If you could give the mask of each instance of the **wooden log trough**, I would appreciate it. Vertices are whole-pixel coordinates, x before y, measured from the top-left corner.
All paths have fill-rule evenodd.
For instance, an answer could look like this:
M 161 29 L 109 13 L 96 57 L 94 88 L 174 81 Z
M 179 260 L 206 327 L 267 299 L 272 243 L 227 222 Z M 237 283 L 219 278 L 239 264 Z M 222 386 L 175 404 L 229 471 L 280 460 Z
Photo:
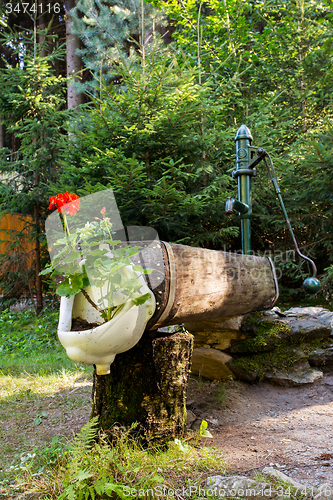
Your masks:
M 172 325 L 221 317 L 238 315 L 257 310 L 270 309 L 275 303 L 278 297 L 278 285 L 273 262 L 270 258 L 219 251 L 163 242 L 151 244 L 137 242 L 143 249 L 138 256 L 132 257 L 135 263 L 141 263 L 144 267 L 152 269 L 152 273 L 147 276 L 148 285 L 154 292 L 157 305 L 155 313 L 147 325 L 147 330 L 154 330 L 162 326 Z
M 141 339 L 132 349 L 116 356 L 109 375 L 94 375 L 93 401 L 92 416 L 99 415 L 99 426 L 114 435 L 114 425 L 128 427 L 136 421 L 141 434 L 148 443 L 152 439 L 160 441 L 183 436 L 185 432 L 186 410 L 186 394 L 193 340 L 191 335 L 179 329 L 176 333 L 170 334 L 157 330 L 161 327 L 214 318 L 245 314 L 252 311 L 272 308 L 278 297 L 278 285 L 273 263 L 269 258 L 204 249 L 157 241 L 151 242 L 130 242 L 142 247 L 141 253 L 131 258 L 134 263 L 153 270 L 147 277 L 147 282 L 156 299 L 156 311 L 149 321 Z

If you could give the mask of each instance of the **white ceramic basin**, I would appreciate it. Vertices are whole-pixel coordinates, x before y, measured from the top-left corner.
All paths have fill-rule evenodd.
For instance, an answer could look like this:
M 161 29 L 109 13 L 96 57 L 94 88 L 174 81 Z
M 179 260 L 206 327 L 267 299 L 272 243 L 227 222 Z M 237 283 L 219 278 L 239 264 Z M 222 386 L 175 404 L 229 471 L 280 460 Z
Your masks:
M 147 323 L 154 313 L 156 305 L 154 296 L 142 277 L 138 279 L 142 282 L 141 294 L 150 293 L 150 298 L 142 305 L 136 306 L 132 300 L 127 301 L 120 312 L 108 322 L 88 330 L 76 331 L 71 331 L 72 319 L 79 317 L 91 323 L 93 322 L 102 323 L 102 319 L 99 313 L 91 306 L 81 292 L 69 299 L 65 297 L 61 298 L 58 332 L 59 339 L 66 351 L 69 358 L 76 362 L 96 365 L 96 371 L 98 375 L 105 375 L 110 373 L 110 365 L 114 360 L 116 354 L 124 352 L 132 348 L 141 338 Z M 96 297 L 97 292 L 94 287 L 86 289 L 90 296 Z

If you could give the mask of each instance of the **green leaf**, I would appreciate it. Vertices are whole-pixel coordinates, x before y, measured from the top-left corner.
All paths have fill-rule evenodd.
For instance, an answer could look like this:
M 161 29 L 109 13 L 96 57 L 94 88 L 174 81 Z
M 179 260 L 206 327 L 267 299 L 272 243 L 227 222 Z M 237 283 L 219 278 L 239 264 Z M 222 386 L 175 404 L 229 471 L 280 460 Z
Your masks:
M 51 267 L 47 267 L 38 274 L 40 275 L 45 275 L 49 274 L 53 272 L 53 268 L 50 266 Z
M 137 306 L 144 304 L 151 296 L 150 292 L 145 294 L 137 298 L 133 299 L 134 304 Z
M 57 287 L 56 291 L 58 295 L 63 296 L 68 298 L 72 295 L 72 290 L 70 285 L 69 282 L 61 282 Z
M 90 283 L 89 279 L 87 275 L 84 275 L 82 281 L 82 288 L 86 288 L 87 287 L 91 284 Z
M 91 250 L 89 251 L 90 255 L 95 256 L 99 256 L 104 255 L 108 252 L 107 251 L 106 249 L 94 249 L 96 250 Z
M 176 438 L 175 438 L 174 442 L 178 449 L 183 452 L 185 453 L 189 451 L 191 448 L 184 442 Z
M 71 276 L 70 281 L 70 285 L 73 293 L 72 294 L 72 295 L 77 293 L 82 289 L 83 285 L 83 275 L 79 274 L 81 275 L 77 275 Z
M 85 470 L 79 470 L 76 476 L 76 478 L 78 481 L 82 481 L 88 478 L 93 477 L 94 474 Z
M 202 421 L 199 430 L 199 435 L 202 437 L 212 438 L 213 437 L 209 431 L 207 429 L 208 425 L 207 421 L 203 420 Z
M 143 272 L 143 269 L 141 265 L 135 265 L 131 267 L 133 268 L 132 269 L 135 271 L 137 271 L 141 273 Z

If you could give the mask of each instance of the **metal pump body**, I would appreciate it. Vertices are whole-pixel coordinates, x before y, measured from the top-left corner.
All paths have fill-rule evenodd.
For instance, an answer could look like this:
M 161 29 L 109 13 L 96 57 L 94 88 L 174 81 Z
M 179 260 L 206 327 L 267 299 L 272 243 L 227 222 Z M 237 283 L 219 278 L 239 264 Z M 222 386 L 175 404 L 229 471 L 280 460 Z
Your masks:
M 255 167 L 261 160 L 265 153 L 263 149 L 251 146 L 253 138 L 250 131 L 247 126 L 241 125 L 237 132 L 235 137 L 236 147 L 236 170 L 232 173 L 233 178 L 237 178 L 238 182 L 238 200 L 229 197 L 226 204 L 226 212 L 230 214 L 235 210 L 239 212 L 241 220 L 241 227 L 242 249 L 243 254 L 251 254 L 251 227 L 252 207 L 251 178 L 257 175 Z

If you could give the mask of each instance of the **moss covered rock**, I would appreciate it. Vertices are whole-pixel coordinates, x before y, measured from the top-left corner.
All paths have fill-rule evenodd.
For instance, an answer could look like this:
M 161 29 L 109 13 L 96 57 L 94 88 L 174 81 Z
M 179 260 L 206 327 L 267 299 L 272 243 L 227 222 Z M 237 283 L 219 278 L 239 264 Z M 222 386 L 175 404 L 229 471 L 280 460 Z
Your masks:
M 227 350 L 231 355 L 240 354 L 248 354 L 271 351 L 280 343 L 296 344 L 302 342 L 308 342 L 317 339 L 324 339 L 330 337 L 332 330 L 331 322 L 325 317 L 311 316 L 291 314 L 286 313 L 282 316 L 276 314 L 266 315 L 264 311 L 259 313 L 249 314 L 244 316 L 241 326 L 241 331 L 246 337 L 246 339 L 232 342 L 231 347 Z

